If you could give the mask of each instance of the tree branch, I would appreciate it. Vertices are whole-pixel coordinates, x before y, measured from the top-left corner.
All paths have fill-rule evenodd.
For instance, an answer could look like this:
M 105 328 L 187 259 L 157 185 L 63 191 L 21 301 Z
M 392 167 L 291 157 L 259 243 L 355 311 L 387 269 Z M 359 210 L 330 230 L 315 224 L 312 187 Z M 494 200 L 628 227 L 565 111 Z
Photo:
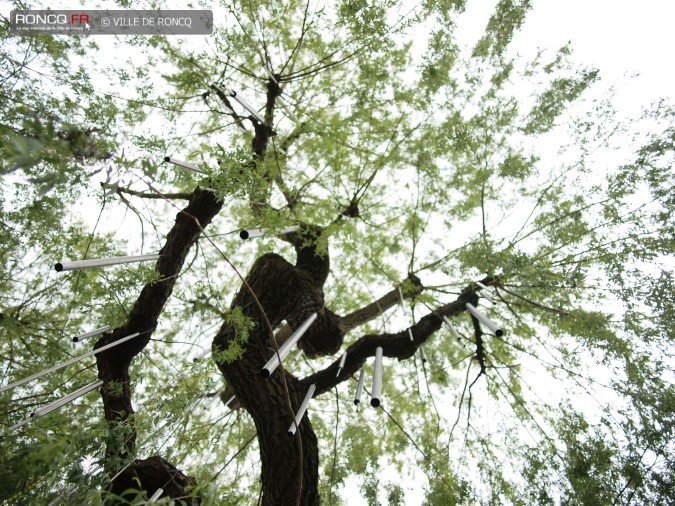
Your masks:
M 394 334 L 386 333 L 365 335 L 346 349 L 347 355 L 343 369 L 340 374 L 336 377 L 340 360 L 334 361 L 331 365 L 301 380 L 305 386 L 316 384 L 315 397 L 327 391 L 347 379 L 358 371 L 369 357 L 374 356 L 377 347 L 382 347 L 384 356 L 397 358 L 403 360 L 412 357 L 415 353 L 418 347 L 428 340 L 443 324 L 442 316 L 452 317 L 466 311 L 465 304 L 469 303 L 476 304 L 478 299 L 472 287 L 468 285 L 456 300 L 440 307 L 434 311 L 420 319 L 418 323 L 410 327 L 413 335 L 413 341 L 411 341 L 407 329 Z
M 111 190 L 118 194 L 126 194 L 142 198 L 159 200 L 174 199 L 190 200 L 192 194 L 187 192 L 171 193 L 166 193 L 162 194 L 158 193 L 153 193 L 141 192 L 122 187 L 116 184 L 113 184 L 102 182 L 101 187 L 105 189 Z
M 386 312 L 390 308 L 400 303 L 398 288 L 395 288 L 374 302 L 340 318 L 339 323 L 341 329 L 345 333 L 374 319 Z M 404 298 L 410 299 L 422 292 L 424 288 L 417 276 L 411 275 L 408 279 L 415 286 L 415 291 L 403 291 Z

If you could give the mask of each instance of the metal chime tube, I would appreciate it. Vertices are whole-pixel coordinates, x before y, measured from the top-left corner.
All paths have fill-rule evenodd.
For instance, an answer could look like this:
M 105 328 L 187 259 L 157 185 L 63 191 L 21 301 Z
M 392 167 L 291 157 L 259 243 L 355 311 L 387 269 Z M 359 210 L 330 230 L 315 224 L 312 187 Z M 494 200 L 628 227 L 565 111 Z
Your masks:
M 264 69 L 267 73 L 270 78 L 277 84 L 278 84 L 277 80 L 276 79 L 269 68 L 268 67 L 268 63 L 265 63 L 263 66 Z
M 199 174 L 206 175 L 206 172 L 202 170 L 195 165 L 188 162 L 182 161 L 169 156 L 165 156 L 165 162 L 170 163 L 176 166 L 187 169 Z
M 270 376 L 275 369 L 280 365 L 279 359 L 283 361 L 296 343 L 304 334 L 317 317 L 317 313 L 313 313 L 310 317 L 305 320 L 300 326 L 279 349 L 279 352 L 274 354 L 271 359 L 267 362 L 261 371 L 261 375 L 266 378 Z
M 470 311 L 473 316 L 486 326 L 499 337 L 503 335 L 503 330 L 497 325 L 488 318 L 488 317 L 478 310 L 470 303 L 466 303 L 466 308 Z
M 381 402 L 382 380 L 382 360 L 383 352 L 382 347 L 377 347 L 376 352 L 375 359 L 375 363 L 373 377 L 373 383 L 371 401 L 371 406 L 376 407 L 380 406 Z
M 409 338 L 410 336 L 410 341 L 414 341 L 414 340 L 411 328 L 406 329 L 408 330 Z
M 474 282 L 478 287 L 482 289 L 482 291 L 478 294 L 479 296 L 484 298 L 490 302 L 494 304 L 495 304 L 495 301 L 489 296 L 487 294 L 488 287 L 482 283 L 478 281 Z
M 445 316 L 443 316 L 443 319 L 449 328 L 453 337 L 454 337 L 459 340 L 461 336 L 459 334 L 448 318 Z
M 60 369 L 64 368 L 77 362 L 83 359 L 102 352 L 136 337 L 140 334 L 138 332 L 125 337 L 114 342 L 73 358 L 63 363 L 59 364 L 10 384 L 0 387 L 0 393 L 9 390 Z
M 342 356 L 339 363 L 338 368 L 338 370 L 336 376 L 337 377 L 339 376 L 344 366 L 346 360 L 347 354 L 347 352 L 345 351 Z
M 496 304 L 495 300 L 486 294 L 482 292 L 481 291 L 478 295 L 483 298 L 487 300 L 493 304 Z
M 91 331 L 74 337 L 72 339 L 73 342 L 79 342 L 91 337 L 102 334 L 113 329 L 107 325 Z
M 398 287 L 398 291 L 400 299 L 400 305 L 405 316 L 406 312 L 402 291 L 400 287 Z
M 425 363 L 427 362 L 427 358 L 423 348 L 421 346 L 419 349 L 422 362 Z
M 240 231 L 240 238 L 244 240 L 249 239 L 260 237 L 264 235 L 269 229 L 251 229 L 249 230 L 244 230 Z M 294 226 L 281 230 L 278 235 L 283 235 L 297 231 L 297 226 Z
M 260 123 L 264 123 L 264 120 L 252 106 L 238 94 L 236 94 L 232 97 L 238 102 Z
M 291 425 L 288 430 L 288 435 L 293 436 L 296 432 L 297 428 L 299 425 L 305 413 L 308 404 L 311 399 L 312 398 L 316 388 L 316 384 L 312 384 L 309 388 L 305 397 L 301 405 L 296 414 L 294 422 Z
M 90 392 L 103 385 L 103 380 L 98 380 L 85 386 L 43 407 L 37 409 L 30 415 L 33 417 L 43 416 L 61 407 Z
M 237 92 L 222 85 L 214 84 L 213 86 L 224 94 L 231 96 L 235 100 L 251 114 L 255 119 L 261 123 L 264 123 L 264 119 L 258 114 L 256 110 L 251 107 Z
M 153 495 L 149 498 L 149 502 L 153 502 L 159 499 L 163 492 L 163 488 L 158 488 Z
M 365 378 L 365 369 L 362 368 L 359 377 L 356 391 L 354 399 L 354 404 L 358 406 L 360 402 L 361 396 L 361 394 L 363 390 Z
M 68 262 L 60 262 L 55 264 L 55 269 L 57 272 L 80 269 L 100 267 L 112 265 L 130 263 L 153 260 L 159 259 L 160 255 L 158 254 L 150 254 L 148 255 L 126 256 L 97 259 L 92 259 Z
M 32 417 L 29 417 L 19 422 L 12 426 L 7 429 L 7 432 L 10 432 L 18 428 L 31 422 L 32 421 Z

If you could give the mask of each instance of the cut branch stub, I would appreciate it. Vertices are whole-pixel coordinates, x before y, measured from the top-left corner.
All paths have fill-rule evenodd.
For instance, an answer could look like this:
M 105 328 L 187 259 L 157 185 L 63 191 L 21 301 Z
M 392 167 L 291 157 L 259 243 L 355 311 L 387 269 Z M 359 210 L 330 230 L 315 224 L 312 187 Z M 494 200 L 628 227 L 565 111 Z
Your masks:
M 134 461 L 131 465 L 116 476 L 110 489 L 112 493 L 123 498 L 132 499 L 136 492 L 128 492 L 139 489 L 145 491 L 149 495 L 155 493 L 159 488 L 163 489 L 163 496 L 182 501 L 182 503 L 194 506 L 201 504 L 201 498 L 192 491 L 196 485 L 196 480 L 188 476 L 164 459 L 158 456 L 154 456 L 147 459 Z

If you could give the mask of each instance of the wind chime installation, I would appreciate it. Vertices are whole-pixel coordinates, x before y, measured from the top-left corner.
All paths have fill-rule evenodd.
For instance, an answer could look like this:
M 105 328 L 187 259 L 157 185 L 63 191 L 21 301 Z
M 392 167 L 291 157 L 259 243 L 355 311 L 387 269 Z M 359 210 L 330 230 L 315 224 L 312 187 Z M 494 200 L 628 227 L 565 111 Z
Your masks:
M 141 334 L 136 332 L 113 342 L 77 356 L 31 375 L 0 387 L 0 393 L 14 389 L 36 379 L 43 377 L 51 373 L 69 366 L 87 358 L 98 354 L 120 345 L 137 337 Z M 159 254 L 129 256 L 84 260 L 69 262 L 60 262 L 54 265 L 57 272 L 98 267 L 159 259 Z M 11 431 L 24 425 L 37 418 L 50 413 L 102 386 L 104 381 L 99 380 L 78 389 L 71 393 L 32 412 L 29 417 L 12 426 L 7 430 Z M 96 329 L 73 337 L 72 342 L 80 342 L 94 336 L 108 332 L 113 329 L 108 325 Z

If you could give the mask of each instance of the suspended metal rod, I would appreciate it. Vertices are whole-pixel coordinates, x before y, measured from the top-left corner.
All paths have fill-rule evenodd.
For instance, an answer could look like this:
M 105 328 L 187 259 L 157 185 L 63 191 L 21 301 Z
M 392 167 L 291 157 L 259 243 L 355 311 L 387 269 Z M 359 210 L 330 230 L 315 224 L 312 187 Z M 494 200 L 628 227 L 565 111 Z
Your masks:
M 341 372 L 344 367 L 345 362 L 347 357 L 347 353 L 346 351 L 343 353 L 338 366 L 338 370 L 336 376 L 337 377 L 339 376 Z
M 300 407 L 297 412 L 294 420 L 288 430 L 288 435 L 292 437 L 295 433 L 303 417 L 309 402 L 313 396 L 316 388 L 316 384 L 312 384 L 309 388 L 305 397 Z
M 206 172 L 194 165 L 188 162 L 182 161 L 169 156 L 164 157 L 165 162 L 170 163 L 176 166 L 187 169 L 194 172 L 202 175 L 206 175 Z
M 272 373 L 280 364 L 280 360 L 284 360 L 298 340 L 303 336 L 310 326 L 317 319 L 317 313 L 313 313 L 310 317 L 305 320 L 300 326 L 279 349 L 278 354 L 276 352 L 269 361 L 265 365 L 261 371 L 261 375 L 265 378 L 269 377 Z
M 73 270 L 79 269 L 100 267 L 112 265 L 130 263 L 160 259 L 160 254 L 150 254 L 148 255 L 126 256 L 97 259 L 92 259 L 68 262 L 60 262 L 55 264 L 55 269 L 57 272 Z
M 66 367 L 86 358 L 97 354 L 137 337 L 140 333 L 135 333 L 97 349 L 88 352 L 73 358 L 67 361 L 44 370 L 30 376 L 4 386 L 0 388 L 0 393 L 9 390 L 55 371 Z
M 249 239 L 260 237 L 271 229 L 255 229 L 245 230 L 240 230 L 240 238 L 244 240 Z M 297 226 L 294 226 L 281 230 L 278 235 L 283 235 L 297 231 Z
M 47 405 L 37 409 L 29 416 L 33 417 L 37 417 L 45 415 L 65 405 L 103 385 L 103 380 L 98 380 L 89 384 Z
M 459 340 L 461 337 L 455 328 L 450 321 L 446 316 L 443 316 L 443 319 L 449 328 L 453 337 L 454 337 Z
M 375 407 L 379 407 L 381 403 L 382 379 L 382 363 L 383 351 L 382 347 L 377 347 L 376 350 L 372 392 L 371 401 L 371 406 Z
M 72 337 L 72 342 L 79 342 L 91 337 L 102 334 L 113 329 L 107 325 L 102 327 L 101 327 L 86 333 Z
M 491 330 L 497 337 L 501 337 L 504 333 L 502 329 L 492 321 L 485 315 L 477 309 L 470 303 L 466 303 L 466 307 L 472 315 Z
M 365 369 L 362 368 L 359 377 L 356 391 L 354 399 L 354 403 L 357 407 L 360 402 L 361 396 L 361 394 L 363 390 L 365 378 Z

